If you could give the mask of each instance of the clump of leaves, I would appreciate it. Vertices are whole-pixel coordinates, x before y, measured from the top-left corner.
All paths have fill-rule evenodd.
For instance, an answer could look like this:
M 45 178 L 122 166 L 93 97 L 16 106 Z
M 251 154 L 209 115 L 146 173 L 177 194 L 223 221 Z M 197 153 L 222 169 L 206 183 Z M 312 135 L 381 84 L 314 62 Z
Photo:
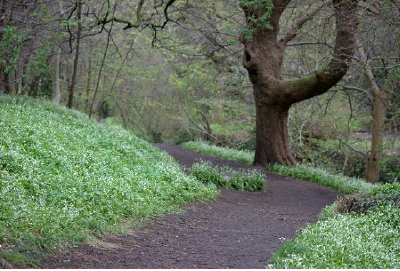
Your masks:
M 272 26 L 270 22 L 270 18 L 274 7 L 273 0 L 240 0 L 240 5 L 246 12 L 246 16 L 247 22 L 246 26 L 243 31 L 244 37 L 248 41 L 252 41 L 254 32 L 257 28 L 268 29 L 272 29 Z
M 209 161 L 201 161 L 193 165 L 190 171 L 190 174 L 200 181 L 204 183 L 212 183 L 217 186 L 222 187 L 244 191 L 254 192 L 263 190 L 265 181 L 265 176 L 260 172 L 256 170 L 249 170 L 237 171 L 232 169 L 228 167 L 213 167 Z

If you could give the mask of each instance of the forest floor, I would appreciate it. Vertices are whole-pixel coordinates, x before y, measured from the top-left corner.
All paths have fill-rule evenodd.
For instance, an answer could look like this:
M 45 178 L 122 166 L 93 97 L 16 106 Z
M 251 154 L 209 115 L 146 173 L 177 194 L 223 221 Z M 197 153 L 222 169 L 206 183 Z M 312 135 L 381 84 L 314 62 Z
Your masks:
M 201 159 L 210 161 L 216 166 L 228 166 L 234 169 L 260 169 L 266 176 L 267 181 L 265 192 L 246 192 L 222 189 L 215 202 L 198 202 L 190 204 L 179 213 L 167 215 L 149 220 L 138 228 L 123 236 L 111 236 L 90 244 L 81 245 L 60 253 L 46 257 L 39 267 L 44 268 L 263 268 L 267 265 L 267 261 L 276 249 L 280 247 L 284 241 L 295 236 L 298 230 L 305 227 L 309 223 L 316 220 L 321 209 L 335 200 L 339 194 L 331 189 L 325 188 L 309 182 L 276 175 L 266 172 L 261 168 L 205 156 L 170 144 L 156 144 L 155 146 L 167 152 L 186 168 Z

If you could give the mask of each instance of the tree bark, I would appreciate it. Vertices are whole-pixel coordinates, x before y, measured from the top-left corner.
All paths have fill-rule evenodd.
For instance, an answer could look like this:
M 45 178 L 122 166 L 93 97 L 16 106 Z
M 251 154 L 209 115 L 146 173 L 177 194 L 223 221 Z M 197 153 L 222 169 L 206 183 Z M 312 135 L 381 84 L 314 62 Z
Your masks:
M 287 43 L 296 36 L 296 32 L 301 24 L 297 24 L 283 39 L 278 40 L 279 20 L 284 10 L 290 1 L 280 0 L 273 0 L 274 7 L 269 19 L 272 28 L 266 28 L 262 26 L 257 26 L 252 35 L 252 40 L 242 35 L 241 40 L 244 45 L 244 57 L 243 64 L 249 74 L 253 87 L 256 104 L 256 151 L 254 163 L 263 165 L 275 163 L 291 166 L 297 164 L 289 148 L 288 121 L 288 113 L 291 105 L 324 93 L 337 83 L 345 74 L 348 69 L 348 63 L 351 59 L 355 43 L 355 35 L 357 22 L 356 15 L 358 0 L 332 0 L 336 21 L 336 40 L 334 50 L 334 55 L 326 67 L 315 73 L 300 79 L 287 81 L 282 79 L 282 67 L 284 52 Z M 261 17 L 267 11 L 257 8 L 243 7 L 246 18 L 250 21 Z M 316 12 L 313 11 L 301 19 L 304 25 L 304 20 L 311 19 Z
M 383 93 L 378 93 L 374 91 L 373 92 L 372 117 L 372 128 L 371 149 L 368 158 L 366 172 L 366 179 L 368 182 L 375 183 L 379 180 L 381 169 L 379 162 L 382 156 L 382 148 L 384 135 L 384 131 L 385 113 L 386 107 L 384 101 Z
M 0 87 L 5 94 L 15 94 L 16 92 L 15 83 L 13 79 L 13 71 L 11 74 L 3 71 L 0 71 Z
M 256 100 L 257 105 L 256 112 L 256 146 L 259 146 L 256 149 L 254 164 L 263 164 L 265 160 L 271 163 L 276 163 L 286 165 L 295 165 L 296 162 L 289 148 L 289 138 L 287 126 L 289 107 L 279 105 L 271 106 L 260 103 L 259 105 Z
M 74 92 L 77 79 L 77 73 L 79 60 L 80 48 L 80 43 L 82 26 L 81 21 L 82 9 L 82 5 L 81 0 L 77 0 L 76 4 L 77 6 L 77 16 L 78 24 L 76 38 L 75 59 L 74 58 L 73 73 L 71 83 L 69 90 L 68 100 L 67 107 L 69 108 L 73 108 Z
M 379 162 L 382 156 L 382 148 L 384 136 L 384 130 L 385 116 L 387 97 L 387 93 L 385 90 L 381 90 L 376 81 L 366 53 L 360 42 L 358 42 L 358 50 L 362 64 L 364 65 L 365 73 L 368 82 L 371 88 L 372 92 L 372 130 L 371 147 L 370 152 L 367 157 L 367 165 L 366 170 L 365 177 L 368 182 L 375 183 L 379 180 L 381 169 Z M 389 86 L 391 81 L 389 77 Z

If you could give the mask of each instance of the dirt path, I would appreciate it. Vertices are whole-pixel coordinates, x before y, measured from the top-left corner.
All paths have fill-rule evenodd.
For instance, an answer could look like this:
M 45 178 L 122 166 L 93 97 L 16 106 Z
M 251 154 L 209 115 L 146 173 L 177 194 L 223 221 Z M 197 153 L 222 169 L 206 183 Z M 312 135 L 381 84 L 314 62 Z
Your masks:
M 193 203 L 182 213 L 164 216 L 150 221 L 140 229 L 125 236 L 113 236 L 99 242 L 95 245 L 82 245 L 62 254 L 49 257 L 42 263 L 41 268 L 265 268 L 268 259 L 276 249 L 282 245 L 283 240 L 293 237 L 299 229 L 303 228 L 307 223 L 316 220 L 318 214 L 322 208 L 336 199 L 338 193 L 311 183 L 277 175 L 265 173 L 268 179 L 266 192 L 253 193 L 228 190 L 222 190 L 216 201 L 211 203 Z M 189 167 L 200 158 L 209 160 L 216 165 L 227 165 L 233 168 L 254 168 L 242 164 L 208 157 L 167 144 L 157 144 L 156 146 L 168 152 L 180 163 L 185 167 Z

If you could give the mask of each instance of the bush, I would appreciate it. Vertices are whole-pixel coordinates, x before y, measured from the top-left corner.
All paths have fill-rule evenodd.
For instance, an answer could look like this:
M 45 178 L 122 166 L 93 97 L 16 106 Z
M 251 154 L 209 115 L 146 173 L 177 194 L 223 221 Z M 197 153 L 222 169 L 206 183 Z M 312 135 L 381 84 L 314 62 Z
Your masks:
M 263 190 L 265 180 L 265 176 L 260 172 L 256 170 L 252 170 L 236 171 L 230 168 L 226 167 L 220 168 L 212 166 L 210 162 L 201 161 L 201 162 L 195 164 L 191 167 L 190 174 L 200 181 L 204 183 L 212 183 L 220 187 L 230 188 L 233 189 L 252 192 L 259 191 Z

